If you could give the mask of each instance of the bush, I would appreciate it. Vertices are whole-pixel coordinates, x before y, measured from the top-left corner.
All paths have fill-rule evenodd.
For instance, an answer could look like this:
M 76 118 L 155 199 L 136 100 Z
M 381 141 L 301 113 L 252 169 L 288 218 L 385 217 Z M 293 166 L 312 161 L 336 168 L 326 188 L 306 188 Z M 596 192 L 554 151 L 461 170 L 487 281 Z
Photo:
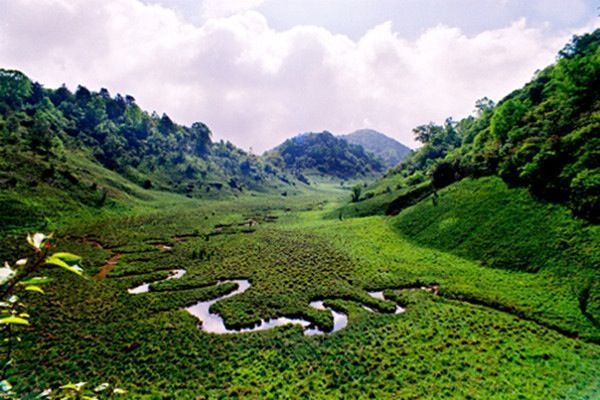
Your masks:
M 395 215 L 405 208 L 417 203 L 423 199 L 427 196 L 432 193 L 433 189 L 432 184 L 422 184 L 409 191 L 398 197 L 390 203 L 386 212 L 386 215 Z
M 358 184 L 354 186 L 353 185 L 351 198 L 352 202 L 357 202 L 361 199 L 360 198 L 362 192 L 362 188 L 360 184 Z
M 416 171 L 406 179 L 406 183 L 410 186 L 415 185 L 417 185 L 425 181 L 426 178 L 424 174 L 420 171 Z
M 572 180 L 571 187 L 570 204 L 575 214 L 581 217 L 589 220 L 594 223 L 600 222 L 600 172 L 597 170 L 584 169 Z
M 437 164 L 434 169 L 432 173 L 432 184 L 434 188 L 439 189 L 443 188 L 460 179 L 461 174 L 460 173 L 458 167 L 455 163 L 447 161 L 442 161 Z

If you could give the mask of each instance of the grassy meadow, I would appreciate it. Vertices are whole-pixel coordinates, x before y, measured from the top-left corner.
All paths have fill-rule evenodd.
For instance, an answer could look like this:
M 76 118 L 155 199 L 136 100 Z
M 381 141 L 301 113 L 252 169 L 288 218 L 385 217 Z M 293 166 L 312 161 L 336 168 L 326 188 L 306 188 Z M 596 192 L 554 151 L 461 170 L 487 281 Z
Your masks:
M 284 195 L 277 193 L 246 194 L 219 199 L 190 199 L 177 195 L 143 190 L 135 200 L 101 215 L 84 212 L 53 226 L 59 249 L 82 255 L 87 276 L 95 276 L 112 256 L 119 259 L 104 279 L 81 279 L 54 269 L 50 274 L 60 278 L 47 287 L 47 296 L 28 295 L 33 325 L 23 329 L 9 377 L 19 391 L 34 393 L 67 381 L 108 382 L 128 390 L 127 398 L 154 399 L 164 398 L 201 399 L 247 398 L 502 399 L 595 399 L 600 397 L 600 330 L 598 326 L 598 227 L 572 218 L 564 207 L 535 201 L 524 189 L 510 189 L 497 178 L 466 179 L 441 190 L 435 203 L 430 197 L 392 217 L 332 218 L 349 197 L 349 191 L 334 182 L 324 182 Z M 292 324 L 260 332 L 218 335 L 205 333 L 183 308 L 233 291 L 234 284 L 215 285 L 219 280 L 244 278 L 253 283 L 249 290 L 216 303 L 213 308 L 230 328 L 240 328 L 277 316 L 300 317 L 327 331 L 333 327 L 332 314 L 309 307 L 309 302 L 322 299 L 350 317 L 346 329 L 320 336 L 304 336 L 300 327 Z M 127 288 L 166 278 L 174 268 L 188 271 L 182 278 L 151 285 L 148 293 L 129 295 Z M 3 255 L 25 254 L 21 232 L 17 230 L 4 238 Z M 366 292 L 383 289 L 388 301 L 373 299 Z M 403 314 L 393 314 L 395 303 L 407 308 Z M 438 294 L 420 288 L 439 285 Z M 379 312 L 366 311 L 364 305 Z

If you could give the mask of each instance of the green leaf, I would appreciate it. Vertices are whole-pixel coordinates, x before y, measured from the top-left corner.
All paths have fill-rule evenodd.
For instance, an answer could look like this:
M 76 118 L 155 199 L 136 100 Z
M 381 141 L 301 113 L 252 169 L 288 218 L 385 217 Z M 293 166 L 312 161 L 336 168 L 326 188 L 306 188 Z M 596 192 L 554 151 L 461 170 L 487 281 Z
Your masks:
M 24 285 L 39 285 L 48 283 L 52 281 L 52 279 L 48 277 L 33 277 L 26 279 L 22 280 L 19 284 Z
M 4 380 L 0 382 L 0 392 L 2 392 L 7 393 L 11 391 L 12 387 L 12 385 L 6 380 Z
M 46 264 L 48 264 L 58 266 L 76 274 L 82 276 L 83 272 L 82 268 L 77 265 L 70 265 L 64 261 L 60 258 L 56 257 L 56 255 L 52 255 L 52 256 L 46 258 Z
M 62 389 L 66 389 L 75 390 L 77 391 L 81 390 L 86 383 L 87 382 L 79 382 L 75 384 L 73 383 L 66 384 L 62 386 L 59 387 Z
M 12 316 L 8 316 L 10 317 L 0 317 L 0 324 L 13 324 L 28 325 L 29 321 L 23 318 Z
M 51 257 L 55 257 L 60 259 L 70 264 L 75 264 L 80 262 L 82 258 L 79 256 L 75 255 L 71 253 L 63 252 L 58 252 L 53 254 L 52 253 Z
M 45 390 L 34 398 L 39 399 L 46 399 L 50 398 L 52 391 L 51 389 L 45 389 Z
M 39 286 L 33 285 L 29 285 L 25 287 L 26 292 L 27 291 L 32 291 L 37 292 L 43 294 L 45 293 L 43 289 L 42 290 Z

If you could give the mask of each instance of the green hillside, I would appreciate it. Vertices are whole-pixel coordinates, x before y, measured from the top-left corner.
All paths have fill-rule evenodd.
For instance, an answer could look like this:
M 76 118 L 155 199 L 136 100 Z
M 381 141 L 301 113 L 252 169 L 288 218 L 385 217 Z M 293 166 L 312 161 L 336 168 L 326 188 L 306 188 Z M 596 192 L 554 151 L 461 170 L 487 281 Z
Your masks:
M 326 132 L 298 135 L 259 157 L 224 142 L 214 142 L 205 124 L 177 125 L 168 117 L 142 111 L 131 96 L 110 96 L 107 91 L 47 89 L 16 71 L 0 70 L 0 261 L 0 343 L 0 399 L 378 399 L 510 399 L 600 399 L 600 320 L 599 129 L 600 30 L 572 39 L 554 64 L 537 73 L 532 81 L 497 103 L 479 100 L 477 116 L 417 127 L 414 134 L 423 145 L 392 171 L 366 149 Z
M 576 37 L 560 52 L 556 63 L 537 72 L 534 78 L 522 88 L 514 91 L 496 104 L 487 98 L 476 101 L 477 114 L 458 121 L 448 118 L 443 125 L 429 124 L 414 128 L 415 139 L 424 144 L 385 178 L 397 182 L 401 187 L 425 180 L 431 180 L 434 188 L 440 188 L 468 176 L 498 175 L 510 185 L 528 188 L 532 195 L 549 201 L 566 205 L 579 217 L 597 222 L 600 214 L 600 158 L 597 153 L 600 145 L 597 133 L 600 128 L 600 97 L 597 88 L 600 84 L 600 30 Z
M 600 232 L 598 226 L 573 218 L 564 207 L 535 200 L 523 189 L 511 189 L 498 178 L 489 177 L 477 179 L 465 179 L 440 191 L 437 197 L 430 196 L 425 200 L 399 214 L 394 220 L 394 225 L 408 237 L 423 245 L 436 248 L 479 261 L 488 266 L 534 272 L 547 269 L 572 273 L 584 270 L 593 271 L 592 267 L 600 262 L 600 249 L 596 248 Z
M 598 301 L 600 294 L 600 227 L 572 217 L 565 207 L 535 200 L 523 189 L 510 189 L 499 178 L 466 179 L 441 190 L 436 198 L 431 197 L 405 210 L 392 220 L 393 226 L 401 232 L 403 236 L 420 245 L 438 249 L 476 261 L 485 267 L 507 269 L 541 275 L 553 280 L 559 280 L 570 287 L 572 299 L 570 304 L 579 306 L 581 311 L 596 329 L 600 329 L 598 309 Z
M 382 160 L 384 164 L 388 169 L 396 166 L 410 154 L 411 149 L 396 140 L 389 137 L 381 133 L 371 129 L 361 129 L 348 134 L 339 136 L 350 143 L 362 146 L 366 150 Z
M 4 158 L 14 155 L 21 160 L 6 160 L 19 167 L 28 163 L 23 157 L 27 155 L 53 163 L 70 159 L 73 152 L 77 152 L 76 157 L 84 157 L 118 173 L 139 186 L 180 193 L 198 197 L 216 191 L 238 192 L 246 189 L 261 190 L 290 182 L 285 175 L 272 165 L 225 142 L 212 142 L 210 129 L 199 121 L 188 127 L 176 124 L 165 113 L 161 116 L 141 110 L 132 96 L 118 94 L 112 98 L 106 88 L 94 93 L 80 85 L 73 94 L 64 86 L 55 90 L 46 88 L 17 71 L 0 69 L 0 141 Z M 22 183 L 12 174 L 13 169 L 2 168 L 0 175 L 5 186 L 14 186 Z
M 343 179 L 349 179 L 380 174 L 384 169 L 384 165 L 370 153 L 366 152 L 362 146 L 350 144 L 344 140 L 336 137 L 330 133 L 326 131 L 319 133 L 306 133 L 287 140 L 276 148 L 266 154 L 266 158 L 273 163 L 299 175 L 308 174 L 315 174 Z
M 197 198 L 219 198 L 239 195 L 247 191 L 272 191 L 276 193 L 292 191 L 296 181 L 271 163 L 237 148 L 229 142 L 212 142 L 209 127 L 199 122 L 188 127 L 176 124 L 166 115 L 150 114 L 140 109 L 132 96 L 110 96 L 108 91 L 92 92 L 80 85 L 74 94 L 64 86 L 55 90 L 46 88 L 17 71 L 1 69 L 0 74 L 0 205 L 3 211 L 0 217 L 0 232 L 23 229 L 52 229 L 56 223 L 64 224 L 77 213 L 79 219 L 82 213 L 92 216 L 119 213 L 175 193 Z

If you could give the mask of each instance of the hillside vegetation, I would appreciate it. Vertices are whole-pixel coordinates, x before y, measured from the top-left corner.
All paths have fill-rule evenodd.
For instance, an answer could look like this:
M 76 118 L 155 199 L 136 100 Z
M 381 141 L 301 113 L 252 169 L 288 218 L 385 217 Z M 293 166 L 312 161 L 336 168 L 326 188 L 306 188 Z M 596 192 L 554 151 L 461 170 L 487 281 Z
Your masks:
M 325 131 L 320 133 L 306 133 L 287 140 L 276 148 L 266 154 L 266 158 L 276 165 L 291 171 L 297 175 L 315 174 L 343 179 L 348 179 L 365 176 L 372 176 L 383 172 L 384 164 L 374 156 L 366 151 L 362 146 L 351 144 L 344 140 L 336 137 L 329 132 Z
M 68 170 L 69 162 L 59 166 L 65 171 L 57 171 L 57 164 L 68 159 L 70 154 L 76 151 L 78 156 L 89 159 L 147 189 L 152 188 L 198 196 L 214 191 L 241 191 L 245 189 L 259 190 L 289 182 L 283 173 L 272 165 L 225 142 L 212 142 L 210 129 L 199 121 L 188 127 L 176 124 L 165 113 L 161 116 L 140 110 L 133 97 L 117 95 L 112 98 L 106 88 L 94 93 L 80 85 L 73 94 L 64 86 L 54 90 L 45 88 L 16 70 L 0 70 L 0 140 L 3 160 L 12 167 L 0 170 L 0 183 L 5 187 L 13 187 L 24 184 L 15 171 L 45 161 L 44 180 L 53 180 L 56 186 L 60 186 L 60 175 L 72 175 L 66 179 L 76 180 L 76 172 Z
M 86 271 L 93 276 L 115 253 L 122 256 L 104 280 L 82 280 L 49 270 L 56 283 L 42 300 L 31 296 L 32 314 L 40 321 L 25 332 L 23 343 L 16 345 L 17 361 L 9 376 L 23 393 L 65 381 L 116 382 L 129 391 L 130 398 L 299 397 L 331 399 L 343 397 L 405 398 L 430 398 L 466 396 L 490 398 L 595 397 L 600 389 L 598 378 L 598 351 L 599 330 L 581 313 L 574 280 L 542 271 L 535 273 L 481 266 L 479 262 L 418 244 L 383 217 L 340 220 L 322 218 L 322 203 L 314 197 L 278 197 L 268 195 L 231 200 L 197 200 L 164 206 L 158 214 L 106 218 L 98 222 L 82 221 L 58 231 L 57 251 L 77 251 L 84 256 Z M 253 285 L 248 291 L 214 305 L 229 326 L 243 326 L 264 318 L 282 315 L 305 317 L 325 328 L 331 324 L 331 315 L 310 308 L 310 300 L 333 297 L 332 304 L 350 316 L 346 329 L 322 336 L 304 336 L 299 326 L 285 326 L 261 332 L 224 335 L 206 334 L 182 308 L 201 299 L 214 298 L 216 281 L 238 277 L 250 279 Z M 366 290 L 385 290 L 386 296 L 406 308 L 404 314 L 376 313 L 364 309 L 361 302 L 384 309 L 389 302 L 373 302 Z M 187 269 L 183 278 L 151 286 L 150 292 L 132 296 L 126 290 L 139 284 L 164 278 L 174 267 Z M 235 228 L 250 215 L 260 222 L 252 231 L 242 232 Z M 436 283 L 441 288 L 438 296 L 418 288 Z M 170 251 L 161 250 L 156 244 L 170 245 Z M 229 233 L 214 227 L 231 225 Z
M 40 398 L 40 392 L 72 382 L 86 382 L 91 391 L 105 384 L 127 390 L 126 399 L 297 399 L 599 399 L 600 393 L 600 228 L 598 224 L 598 79 L 600 30 L 574 39 L 562 52 L 556 64 L 538 73 L 533 81 L 496 104 L 488 100 L 478 101 L 478 114 L 460 121 L 420 126 L 414 130 L 423 146 L 382 178 L 384 165 L 364 148 L 325 132 L 299 135 L 260 157 L 245 153 L 228 143 L 214 143 L 205 125 L 179 126 L 166 117 L 141 111 L 132 97 L 109 96 L 107 91 L 45 89 L 17 71 L 0 70 L 0 260 L 6 260 L 2 285 L 4 318 L 14 319 L 19 303 L 27 304 L 29 324 L 7 324 L 0 329 L 1 399 L 10 386 L 19 398 Z M 77 259 L 77 271 L 92 279 L 84 279 L 62 268 L 44 268 L 44 296 L 24 286 L 17 299 L 9 294 L 12 267 L 46 255 L 39 247 Z M 310 336 L 296 323 L 261 330 L 215 334 L 186 308 L 208 300 L 207 311 L 219 315 L 228 329 L 250 328 L 276 318 L 298 318 L 322 334 Z M 29 247 L 23 238 L 35 229 L 54 234 L 48 246 Z M 347 317 L 347 325 L 336 331 L 333 310 Z M 248 289 L 221 299 L 240 287 L 231 280 L 247 280 Z M 131 291 L 145 283 L 147 291 Z M 371 186 L 363 182 L 379 177 Z
M 381 133 L 371 129 L 360 129 L 349 134 L 338 136 L 352 144 L 360 145 L 367 151 L 379 158 L 388 169 L 396 166 L 410 154 L 411 149 L 396 140 L 389 137 Z
M 598 223 L 600 212 L 600 140 L 597 133 L 600 129 L 600 93 L 596 88 L 600 86 L 600 29 L 592 33 L 576 36 L 560 52 L 556 63 L 537 72 L 534 78 L 523 87 L 513 92 L 497 103 L 486 98 L 476 101 L 476 114 L 459 121 L 448 118 L 443 125 L 431 123 L 414 128 L 415 137 L 423 145 L 383 179 L 390 188 L 386 193 L 389 198 L 389 192 L 429 180 L 433 189 L 438 189 L 467 176 L 498 175 L 510 186 L 527 187 L 533 196 L 568 206 L 576 216 Z
M 141 110 L 132 96 L 110 96 L 106 88 L 94 93 L 80 85 L 73 94 L 64 86 L 55 90 L 46 88 L 17 71 L 0 69 L 0 207 L 3 211 L 0 216 L 0 232 L 28 229 L 53 229 L 56 223 L 65 224 L 76 215 L 103 216 L 124 212 L 138 206 L 145 207 L 152 201 L 171 197 L 171 201 L 177 201 L 168 193 L 178 193 L 197 198 L 219 198 L 239 195 L 247 191 L 293 191 L 297 181 L 269 162 L 239 149 L 228 142 L 212 142 L 210 129 L 200 121 L 188 127 L 176 124 L 165 113 L 161 116 Z

